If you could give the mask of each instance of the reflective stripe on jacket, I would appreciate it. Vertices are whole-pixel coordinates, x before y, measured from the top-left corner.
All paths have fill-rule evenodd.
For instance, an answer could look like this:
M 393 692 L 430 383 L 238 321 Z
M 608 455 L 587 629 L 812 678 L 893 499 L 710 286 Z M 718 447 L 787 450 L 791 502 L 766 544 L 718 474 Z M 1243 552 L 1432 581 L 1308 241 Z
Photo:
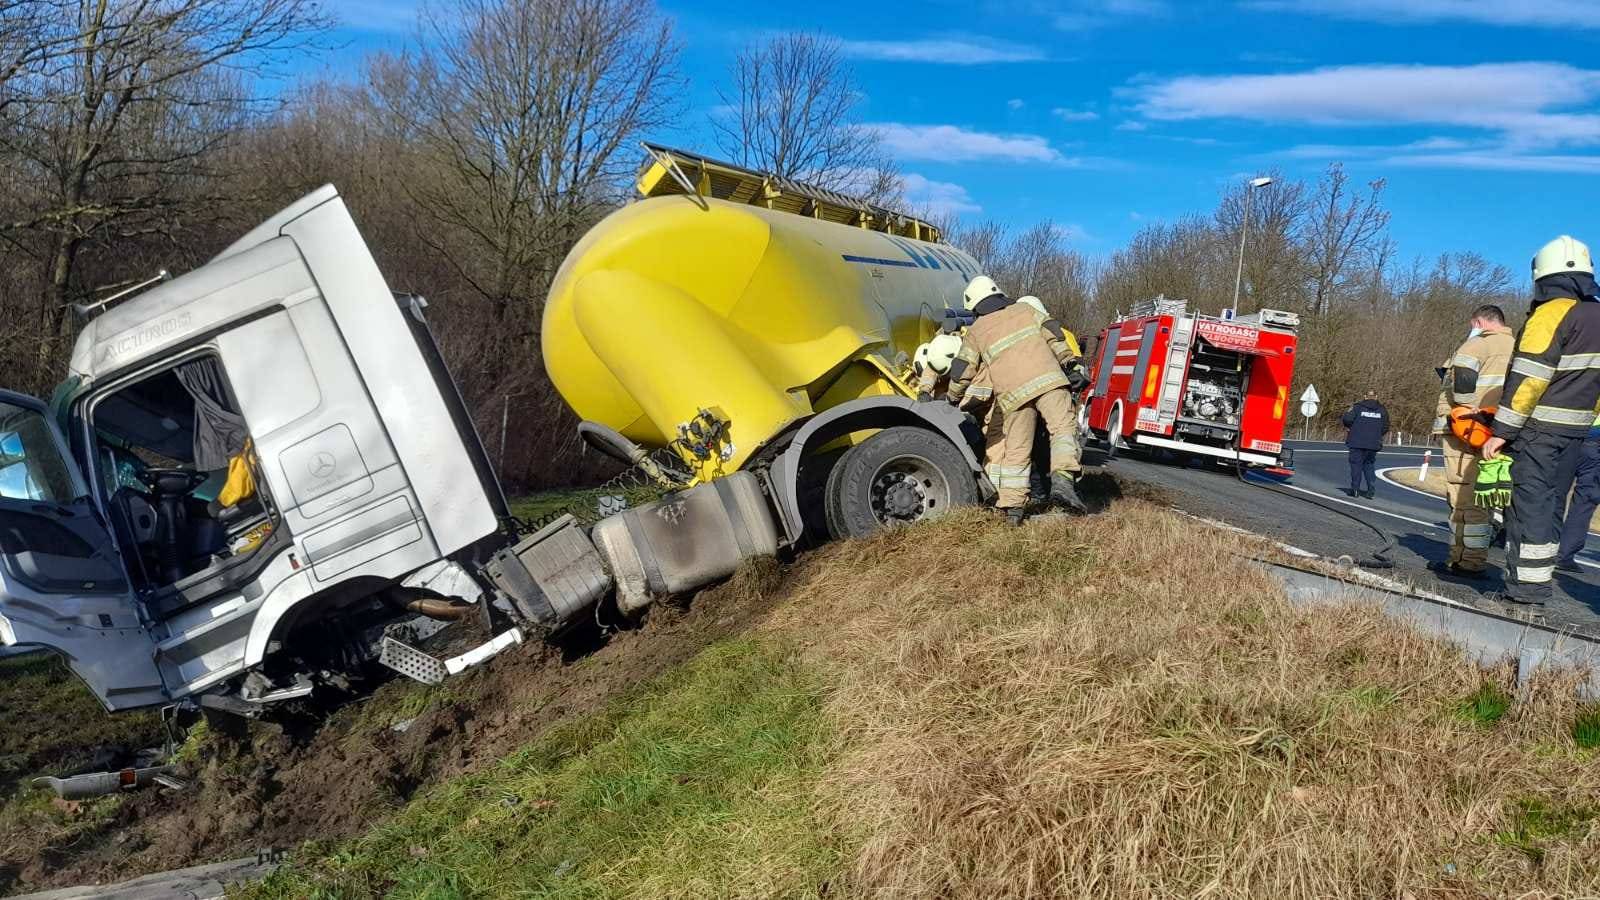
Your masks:
M 1052 389 L 1067 386 L 1067 378 L 1062 369 L 1056 345 L 1065 345 L 1044 329 L 1046 319 L 1029 306 L 1007 301 L 992 312 L 983 310 L 964 336 L 962 349 L 952 367 L 949 399 L 959 404 L 980 365 L 988 372 L 1000 410 L 1008 413 Z
M 1527 426 L 1546 433 L 1579 436 L 1587 435 L 1600 409 L 1600 302 L 1558 298 L 1541 303 L 1533 312 L 1520 333 L 1493 425 L 1496 436 L 1511 439 Z
M 1494 327 L 1466 340 L 1444 364 L 1441 391 L 1437 404 L 1433 430 L 1440 434 L 1448 428 L 1448 414 L 1455 406 L 1466 406 L 1480 409 L 1498 405 L 1516 342 L 1510 329 L 1502 325 Z

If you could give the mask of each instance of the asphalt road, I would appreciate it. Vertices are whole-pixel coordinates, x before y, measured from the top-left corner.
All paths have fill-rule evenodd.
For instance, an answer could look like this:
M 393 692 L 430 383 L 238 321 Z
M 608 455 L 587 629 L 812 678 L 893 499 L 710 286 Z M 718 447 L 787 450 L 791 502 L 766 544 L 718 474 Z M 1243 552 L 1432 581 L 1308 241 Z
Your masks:
M 1395 448 L 1379 453 L 1378 470 L 1391 469 L 1371 500 L 1347 497 L 1341 490 L 1348 485 L 1348 467 L 1343 444 L 1320 442 L 1287 442 L 1295 451 L 1295 475 L 1285 483 L 1251 473 L 1242 483 L 1232 470 L 1213 463 L 1168 461 L 1124 453 L 1108 463 L 1092 450 L 1084 462 L 1101 462 L 1120 479 L 1148 486 L 1171 504 L 1193 514 L 1223 521 L 1329 558 L 1368 559 L 1384 542 L 1372 528 L 1380 528 L 1395 542 L 1391 555 L 1395 568 L 1380 573 L 1488 609 L 1506 611 L 1481 599 L 1481 594 L 1503 586 L 1504 547 L 1490 549 L 1491 576 L 1482 582 L 1438 578 L 1425 568 L 1429 561 L 1446 559 L 1449 549 L 1448 506 L 1445 501 L 1403 486 L 1408 477 L 1414 481 L 1424 451 L 1420 448 Z M 1580 559 L 1587 571 L 1583 576 L 1556 573 L 1556 596 L 1543 613 L 1546 624 L 1600 634 L 1600 536 L 1593 534 Z

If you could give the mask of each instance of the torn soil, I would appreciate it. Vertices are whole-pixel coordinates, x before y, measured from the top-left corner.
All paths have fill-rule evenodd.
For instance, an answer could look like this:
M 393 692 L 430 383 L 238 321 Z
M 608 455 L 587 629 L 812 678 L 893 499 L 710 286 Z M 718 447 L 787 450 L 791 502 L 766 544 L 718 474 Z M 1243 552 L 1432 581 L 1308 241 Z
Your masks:
M 639 684 L 681 664 L 710 644 L 742 632 L 769 613 L 771 595 L 761 585 L 778 567 L 768 564 L 750 568 L 726 584 L 702 593 L 686 606 L 662 604 L 637 628 L 577 638 L 601 644 L 582 653 L 536 642 L 513 648 L 482 668 L 434 688 L 396 678 L 364 701 L 345 707 L 315 729 L 295 725 L 258 723 L 241 739 L 202 731 L 178 754 L 192 789 L 180 794 L 154 791 L 66 806 L 12 781 L 17 796 L 0 813 L 0 894 L 120 880 L 154 872 L 356 834 L 406 804 L 417 791 L 499 760 L 557 723 L 595 711 Z M 160 731 L 153 716 L 111 717 L 99 712 L 91 727 L 51 738 L 70 746 L 67 752 L 22 755 L 11 769 L 27 773 L 57 772 L 87 760 L 84 750 L 126 731 L 143 729 L 132 743 L 158 744 Z M 55 673 L 54 686 L 93 707 L 93 702 L 54 660 L 39 656 L 36 663 Z M 6 734 L 6 761 L 11 761 L 16 709 L 0 707 L 0 733 Z

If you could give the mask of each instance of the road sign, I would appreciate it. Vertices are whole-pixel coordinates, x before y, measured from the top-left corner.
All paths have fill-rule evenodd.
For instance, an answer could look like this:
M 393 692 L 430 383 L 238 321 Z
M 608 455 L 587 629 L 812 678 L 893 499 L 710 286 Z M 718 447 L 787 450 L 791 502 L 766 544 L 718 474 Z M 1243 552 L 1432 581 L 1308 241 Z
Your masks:
M 1308 403 L 1315 404 L 1320 403 L 1320 397 L 1315 388 L 1314 384 L 1310 384 L 1303 393 L 1300 399 L 1303 403 Z
M 1301 414 L 1308 419 L 1316 416 L 1320 406 L 1315 402 L 1303 401 L 1300 406 Z

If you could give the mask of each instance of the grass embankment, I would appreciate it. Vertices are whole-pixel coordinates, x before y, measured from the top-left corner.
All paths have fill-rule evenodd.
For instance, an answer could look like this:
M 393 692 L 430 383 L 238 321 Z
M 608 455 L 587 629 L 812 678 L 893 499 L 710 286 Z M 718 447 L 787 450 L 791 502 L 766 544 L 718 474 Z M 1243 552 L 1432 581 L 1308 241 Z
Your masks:
M 1442 470 L 1436 465 L 1430 465 L 1423 480 L 1419 482 L 1417 478 L 1417 467 L 1410 466 L 1386 470 L 1388 477 L 1406 487 L 1425 492 L 1442 499 L 1447 499 L 1449 487 Z M 1591 519 L 1590 532 L 1600 532 L 1600 510 L 1596 510 Z
M 1569 681 L 1545 677 L 1519 693 L 1509 671 L 1485 673 L 1448 646 L 1404 630 L 1367 608 L 1293 609 L 1269 580 L 1236 559 L 1240 538 L 1215 533 L 1132 499 L 1107 514 L 1004 531 L 978 513 L 819 550 L 785 570 L 762 566 L 695 601 L 713 605 L 743 591 L 779 592 L 780 606 L 762 625 L 593 717 L 556 730 L 489 771 L 429 790 L 362 839 L 318 848 L 246 896 L 1004 896 L 1200 895 L 1297 897 L 1600 893 L 1600 714 L 1575 702 Z
M 31 788 L 30 779 L 36 775 L 65 773 L 91 764 L 98 749 L 108 747 L 136 750 L 161 744 L 162 732 L 156 715 L 144 713 L 110 715 L 56 657 L 44 654 L 0 659 L 0 895 L 9 890 L 24 859 L 71 842 L 102 827 L 123 800 L 115 796 L 87 803 L 56 803 L 48 790 Z

